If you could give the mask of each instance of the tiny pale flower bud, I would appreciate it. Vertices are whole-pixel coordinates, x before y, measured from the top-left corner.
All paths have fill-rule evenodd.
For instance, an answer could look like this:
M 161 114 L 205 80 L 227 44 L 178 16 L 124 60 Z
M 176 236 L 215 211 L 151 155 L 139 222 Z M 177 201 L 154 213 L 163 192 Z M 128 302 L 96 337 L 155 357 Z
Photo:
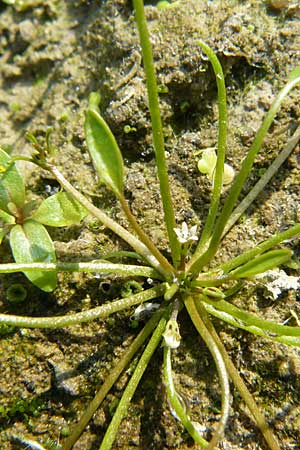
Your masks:
M 169 320 L 166 326 L 165 332 L 163 334 L 164 341 L 166 346 L 172 349 L 175 349 L 179 347 L 181 338 L 177 321 L 173 319 Z

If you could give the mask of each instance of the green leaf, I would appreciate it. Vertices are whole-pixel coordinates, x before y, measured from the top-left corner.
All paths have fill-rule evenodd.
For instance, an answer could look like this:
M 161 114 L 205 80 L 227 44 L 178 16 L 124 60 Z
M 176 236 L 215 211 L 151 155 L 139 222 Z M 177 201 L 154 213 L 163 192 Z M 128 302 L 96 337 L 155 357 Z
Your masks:
M 17 168 L 15 164 L 9 165 L 11 158 L 5 151 L 0 148 L 0 209 L 1 209 L 8 213 L 12 212 L 8 205 L 15 205 L 17 209 L 21 209 L 23 207 L 25 200 L 25 188 L 24 184 L 23 179 Z
M 10 224 L 14 224 L 15 222 L 15 217 L 0 209 L 0 220 L 5 223 Z
M 8 232 L 9 230 L 2 228 L 0 228 L 0 246 L 1 244 L 3 240 L 3 239 Z
M 291 73 L 289 75 L 288 80 L 289 82 L 294 80 L 298 78 L 300 79 L 300 66 L 297 66 L 297 67 L 293 69 Z
M 241 266 L 235 270 L 229 273 L 229 277 L 230 276 L 235 279 L 252 277 L 258 274 L 263 273 L 276 267 L 290 260 L 292 253 L 289 249 L 281 249 L 267 252 L 253 259 L 247 263 Z
M 44 226 L 35 220 L 29 219 L 22 225 L 14 225 L 10 232 L 10 244 L 14 258 L 17 263 L 52 262 L 56 262 L 56 257 L 53 243 L 47 231 Z M 44 291 L 49 292 L 53 290 L 56 286 L 57 280 L 56 271 L 50 272 L 37 271 L 33 272 L 24 272 L 28 279 L 35 285 Z
M 102 117 L 96 104 L 99 99 L 94 93 L 91 93 L 89 101 L 89 107 L 86 113 L 85 128 L 86 141 L 91 157 L 99 178 L 102 182 L 114 192 L 117 197 L 122 195 L 124 187 L 124 174 L 123 159 L 117 143 L 110 129 Z
M 37 210 L 33 213 L 31 217 L 35 220 L 45 225 L 57 227 L 68 226 L 76 224 L 79 224 L 88 213 L 86 209 L 69 194 L 65 192 L 61 192 L 49 197 L 41 203 Z

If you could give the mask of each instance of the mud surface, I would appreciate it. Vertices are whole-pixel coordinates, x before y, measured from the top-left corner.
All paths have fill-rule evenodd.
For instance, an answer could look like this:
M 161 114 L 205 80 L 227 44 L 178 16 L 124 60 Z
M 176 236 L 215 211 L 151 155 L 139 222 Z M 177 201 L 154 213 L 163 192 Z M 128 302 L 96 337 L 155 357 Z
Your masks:
M 43 142 L 48 127 L 53 128 L 52 141 L 57 150 L 56 163 L 70 182 L 125 227 L 126 222 L 113 196 L 98 184 L 85 146 L 83 122 L 89 92 L 100 91 L 102 100 L 101 108 L 122 150 L 126 165 L 126 194 L 133 211 L 151 239 L 166 255 L 168 250 L 158 193 L 144 76 L 131 2 L 124 0 L 98 1 L 16 1 L 13 7 L 0 2 L 0 144 L 14 153 L 30 154 L 32 149 L 24 137 L 28 130 Z M 170 177 L 178 224 L 185 220 L 191 225 L 204 223 L 211 185 L 207 177 L 199 174 L 197 164 L 199 150 L 216 145 L 218 111 L 214 76 L 197 43 L 200 38 L 212 46 L 221 60 L 228 88 L 229 128 L 227 162 L 238 170 L 264 115 L 292 69 L 300 63 L 300 23 L 298 2 L 261 2 L 182 0 L 178 6 L 161 11 L 148 1 L 146 9 L 157 71 Z M 108 320 L 57 330 L 1 330 L 0 351 L 0 449 L 26 448 L 14 436 L 36 440 L 49 449 L 54 442 L 62 442 L 113 365 L 138 332 L 130 326 L 131 310 L 114 316 Z M 230 354 L 252 393 L 264 410 L 284 450 L 300 449 L 300 355 L 297 349 L 273 344 L 214 320 L 215 324 Z M 125 280 L 81 274 L 61 274 L 58 288 L 51 294 L 42 293 L 19 274 L 0 276 L 0 312 L 29 315 L 56 315 L 87 309 L 119 296 Z M 186 449 L 195 447 L 169 410 L 161 377 L 162 350 L 158 349 L 131 404 L 128 418 L 123 421 L 114 449 Z M 300 168 L 298 145 L 277 175 L 226 238 L 217 259 L 223 260 L 256 244 L 300 220 L 299 196 Z M 208 351 L 193 329 L 187 314 L 183 313 L 180 322 L 183 343 L 174 354 L 173 368 L 178 389 L 188 405 L 191 417 L 203 425 L 204 436 L 208 438 L 219 417 L 219 387 L 214 365 Z M 60 260 L 83 261 L 100 258 L 105 253 L 127 247 L 89 216 L 81 226 L 50 230 Z M 300 111 L 300 91 L 296 88 L 285 101 L 273 124 L 245 188 L 245 193 L 283 147 L 299 123 Z M 285 290 L 275 301 L 262 285 L 248 283 L 235 302 L 265 318 L 291 324 L 300 316 L 299 293 Z M 263 450 L 267 448 L 238 394 L 233 390 L 231 415 L 221 449 Z M 116 403 L 129 377 L 127 371 L 117 383 L 74 448 L 85 450 L 98 449 Z M 21 168 L 27 180 L 28 198 L 43 199 L 59 186 L 48 174 L 25 163 Z M 18 281 L 27 288 L 27 300 L 14 306 L 6 298 L 6 289 Z M 11 261 L 9 245 L 5 240 L 1 249 L 1 262 Z M 287 244 L 299 261 L 299 242 L 295 240 Z M 288 274 L 297 276 L 297 270 L 287 269 Z

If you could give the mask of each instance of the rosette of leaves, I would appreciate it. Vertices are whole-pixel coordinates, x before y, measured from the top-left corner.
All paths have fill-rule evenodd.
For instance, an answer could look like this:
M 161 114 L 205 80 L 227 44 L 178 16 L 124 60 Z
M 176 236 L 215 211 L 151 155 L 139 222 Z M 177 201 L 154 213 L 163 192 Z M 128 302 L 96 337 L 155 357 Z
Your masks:
M 86 114 L 85 129 L 87 146 L 99 179 L 115 194 L 132 229 L 130 232 L 97 208 L 68 182 L 52 162 L 47 164 L 46 151 L 33 160 L 52 174 L 71 197 L 54 196 L 43 202 L 34 213 L 26 214 L 24 187 L 18 177 L 8 156 L 3 156 L 2 209 L 16 261 L 26 262 L 33 260 L 31 248 L 37 243 L 32 235 L 26 236 L 27 226 L 64 225 L 68 213 L 61 204 L 74 198 L 101 222 L 132 247 L 134 256 L 138 256 L 142 263 L 138 265 L 96 261 L 52 264 L 58 270 L 87 271 L 153 278 L 157 281 L 153 287 L 82 312 L 52 317 L 29 317 L 0 314 L 0 323 L 29 328 L 57 328 L 108 316 L 116 312 L 155 299 L 160 305 L 117 362 L 72 432 L 62 443 L 63 450 L 70 450 L 115 382 L 141 348 L 142 352 L 101 443 L 100 450 L 108 450 L 112 448 L 120 423 L 127 413 L 130 402 L 155 351 L 163 340 L 163 373 L 167 396 L 172 409 L 193 439 L 200 447 L 214 450 L 223 437 L 230 409 L 229 377 L 243 399 L 261 431 L 270 449 L 279 450 L 279 444 L 252 396 L 231 360 L 210 319 L 212 315 L 232 325 L 272 341 L 300 347 L 300 327 L 279 324 L 259 317 L 234 305 L 232 298 L 240 292 L 243 281 L 290 261 L 292 250 L 281 245 L 300 235 L 300 223 L 278 233 L 241 254 L 222 263 L 216 262 L 215 257 L 227 232 L 254 200 L 288 156 L 299 139 L 299 130 L 295 133 L 285 147 L 240 204 L 236 204 L 274 118 L 283 100 L 300 81 L 300 67 L 296 68 L 274 100 L 255 137 L 228 192 L 224 205 L 220 209 L 220 198 L 223 187 L 227 129 L 226 88 L 221 64 L 212 49 L 200 41 L 199 45 L 208 58 L 215 74 L 218 92 L 219 126 L 215 160 L 211 171 L 212 185 L 211 199 L 207 218 L 199 236 L 195 227 L 190 228 L 184 223 L 180 228 L 176 222 L 164 149 L 163 130 L 160 116 L 157 85 L 149 35 L 142 0 L 133 0 L 143 57 L 147 86 L 157 172 L 164 214 L 164 219 L 169 241 L 169 255 L 163 255 L 141 228 L 132 213 L 124 195 L 124 171 L 122 155 L 113 134 L 101 115 L 99 107 L 99 95 L 94 93 L 90 97 Z M 181 344 L 177 316 L 184 307 L 187 311 L 195 328 L 207 346 L 214 360 L 220 380 L 221 408 L 219 422 L 208 442 L 202 435 L 200 425 L 191 420 L 176 390 L 172 375 L 171 354 Z M 14 235 L 15 231 L 23 237 L 20 241 L 29 252 L 15 252 Z M 12 266 L 0 265 L 0 271 L 20 271 L 19 264 Z M 54 257 L 54 252 L 44 251 L 43 258 Z M 48 265 L 42 262 L 35 270 L 40 271 Z

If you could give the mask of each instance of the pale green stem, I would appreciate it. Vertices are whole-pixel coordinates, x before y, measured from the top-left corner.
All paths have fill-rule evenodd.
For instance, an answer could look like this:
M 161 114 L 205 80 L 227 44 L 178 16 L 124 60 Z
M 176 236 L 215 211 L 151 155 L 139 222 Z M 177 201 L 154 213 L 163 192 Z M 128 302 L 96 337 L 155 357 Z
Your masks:
M 230 277 L 220 277 L 216 271 L 215 276 L 211 275 L 211 272 L 208 274 L 204 272 L 203 274 L 201 273 L 197 279 L 193 281 L 192 280 L 189 286 L 198 288 L 209 287 L 207 288 L 220 286 L 230 279 Z
M 270 333 L 277 335 L 292 336 L 296 336 L 300 337 L 300 326 L 297 327 L 277 324 L 278 323 L 259 318 L 254 315 L 249 313 L 242 309 L 237 307 L 230 303 L 224 300 L 214 301 L 206 297 L 202 298 L 202 300 L 209 304 L 213 306 L 217 309 L 225 312 L 229 314 L 243 322 L 247 325 L 252 325 L 262 329 Z
M 168 273 L 169 270 L 170 274 L 169 279 L 171 279 L 174 273 L 174 269 L 168 261 L 159 251 L 146 234 L 141 228 L 137 222 L 130 209 L 126 200 L 122 194 L 118 197 L 121 204 L 123 210 L 129 222 L 141 240 L 148 248 L 154 257 L 159 261 L 161 265 Z
M 149 263 L 153 267 L 167 278 L 171 277 L 170 276 L 169 272 L 164 268 L 145 245 L 129 232 L 86 199 L 87 198 L 78 191 L 67 181 L 56 167 L 48 165 L 46 169 L 50 171 L 65 190 L 68 192 L 77 200 L 93 215 L 101 222 L 129 244 L 134 250 L 145 258 Z
M 234 210 L 229 218 L 223 231 L 222 236 L 225 236 L 231 228 L 254 201 L 256 198 L 263 190 L 270 180 L 278 171 L 281 166 L 291 153 L 296 145 L 300 138 L 300 125 L 281 152 L 272 163 L 264 174 L 241 202 Z
M 153 354 L 160 342 L 163 333 L 165 329 L 167 319 L 163 317 L 158 324 L 138 363 L 132 376 L 124 392 L 111 422 L 106 432 L 99 450 L 110 450 L 116 437 L 122 419 L 126 416 L 130 402 L 146 369 L 149 362 Z
M 142 256 L 137 253 L 132 251 L 121 250 L 119 251 L 114 251 L 106 253 L 103 256 L 102 254 L 102 259 L 104 260 L 108 260 L 116 258 L 120 259 L 124 258 L 128 258 L 145 262 Z
M 227 310 L 217 308 L 217 302 L 213 303 L 213 302 L 208 303 L 205 299 L 205 308 L 209 313 L 233 326 L 244 330 L 256 335 L 258 335 L 266 339 L 292 346 L 300 347 L 300 334 L 299 327 L 291 327 L 283 325 L 279 325 L 272 322 L 264 321 L 264 323 L 260 323 L 260 326 L 256 325 L 252 325 L 248 324 L 255 321 L 251 320 L 249 323 L 245 316 L 245 311 L 243 311 L 244 320 L 242 321 L 237 314 L 232 314 Z M 276 332 L 269 330 L 277 328 Z M 283 328 L 288 329 L 283 331 Z M 283 332 L 286 331 L 287 335 Z M 252 315 L 251 319 L 254 319 Z M 298 330 L 298 333 L 294 332 Z
M 219 350 L 214 338 L 204 323 L 201 317 L 201 311 L 198 312 L 198 310 L 195 305 L 195 298 L 189 295 L 184 298 L 184 303 L 195 327 L 207 346 L 215 362 L 220 381 L 222 405 L 221 410 L 221 418 L 215 431 L 213 437 L 208 446 L 208 450 L 212 450 L 214 446 L 218 444 L 224 433 L 229 414 L 230 404 L 230 392 L 228 376 L 223 357 Z
M 168 286 L 164 295 L 164 299 L 167 303 L 168 302 L 173 298 L 180 288 L 178 281 L 177 282 L 172 284 Z
M 272 104 L 261 126 L 258 131 L 239 172 L 231 188 L 228 196 L 225 202 L 220 215 L 217 220 L 210 242 L 209 247 L 206 252 L 197 259 L 195 261 L 192 259 L 189 265 L 190 272 L 196 276 L 205 265 L 212 259 L 216 252 L 227 222 L 230 216 L 247 177 L 252 168 L 254 160 L 262 145 L 263 141 L 282 102 L 287 95 L 300 81 L 300 76 L 299 76 L 289 81 L 279 93 Z
M 15 162 L 20 161 L 24 161 L 32 163 L 33 162 L 31 157 L 29 157 L 21 155 L 16 155 L 12 157 L 11 157 L 6 167 L 6 170 L 8 170 Z
M 164 283 L 153 288 L 138 293 L 132 296 L 111 302 L 89 310 L 62 316 L 42 317 L 29 317 L 4 314 L 0 314 L 0 325 L 2 324 L 25 328 L 59 328 L 106 317 L 114 313 L 163 295 L 164 294 L 166 287 Z
M 227 132 L 227 116 L 226 93 L 226 89 L 222 67 L 217 57 L 210 47 L 203 42 L 199 42 L 199 44 L 202 49 L 207 55 L 213 68 L 216 79 L 218 94 L 219 121 L 218 134 L 217 161 L 213 182 L 213 188 L 209 211 L 201 237 L 193 257 L 194 262 L 206 248 L 214 225 L 218 208 L 223 182 L 224 163 L 225 159 Z
M 165 154 L 163 130 L 159 106 L 158 94 L 155 67 L 154 65 L 149 33 L 145 17 L 143 0 L 133 0 L 135 15 L 140 37 L 140 44 L 142 48 L 143 59 L 148 95 L 149 110 L 150 112 L 153 137 L 158 176 L 160 184 L 160 190 L 163 206 L 165 218 L 165 222 L 169 238 L 173 262 L 174 266 L 177 267 L 180 261 L 180 245 L 174 230 L 176 226 L 175 217 L 171 195 Z
M 265 252 L 275 246 L 279 244 L 289 240 L 300 234 L 300 224 L 297 224 L 282 233 L 279 233 L 267 240 L 259 244 L 255 247 L 249 250 L 221 265 L 215 268 L 214 267 L 214 271 L 220 271 L 226 274 L 238 267 L 253 259 L 254 257 L 259 255 Z M 209 275 L 208 273 L 205 275 Z
M 252 415 L 257 425 L 261 431 L 271 450 L 280 450 L 278 443 L 259 408 L 231 360 L 224 346 L 215 330 L 213 325 L 209 317 L 205 312 L 201 306 L 200 300 L 196 304 L 196 305 L 206 326 L 214 340 L 218 348 L 221 353 L 230 377 L 233 382 L 238 390 L 241 396 L 244 400 Z
M 108 393 L 113 385 L 138 351 L 148 337 L 152 332 L 160 319 L 162 312 L 159 312 L 154 314 L 152 318 L 147 323 L 122 356 L 118 362 L 110 371 L 103 384 L 93 399 L 89 404 L 87 408 L 77 424 L 75 426 L 70 436 L 65 439 L 62 446 L 62 450 L 70 450 L 79 438 L 82 433 Z
M 177 417 L 193 439 L 197 443 L 202 447 L 206 448 L 210 444 L 203 438 L 202 438 L 197 429 L 187 414 L 179 399 L 174 385 L 172 373 L 171 358 L 171 350 L 168 346 L 164 346 L 164 364 L 163 368 L 164 374 L 164 381 L 166 389 L 169 402 Z M 217 450 L 216 448 L 213 450 Z
M 45 272 L 51 271 L 66 272 L 80 272 L 113 273 L 128 276 L 135 276 L 148 277 L 156 279 L 161 279 L 161 275 L 154 269 L 150 267 L 133 265 L 118 264 L 96 261 L 92 261 L 90 262 L 69 262 L 47 263 L 22 263 L 24 264 L 14 263 L 0 264 L 0 273 L 29 272 L 33 272 L 41 270 Z

